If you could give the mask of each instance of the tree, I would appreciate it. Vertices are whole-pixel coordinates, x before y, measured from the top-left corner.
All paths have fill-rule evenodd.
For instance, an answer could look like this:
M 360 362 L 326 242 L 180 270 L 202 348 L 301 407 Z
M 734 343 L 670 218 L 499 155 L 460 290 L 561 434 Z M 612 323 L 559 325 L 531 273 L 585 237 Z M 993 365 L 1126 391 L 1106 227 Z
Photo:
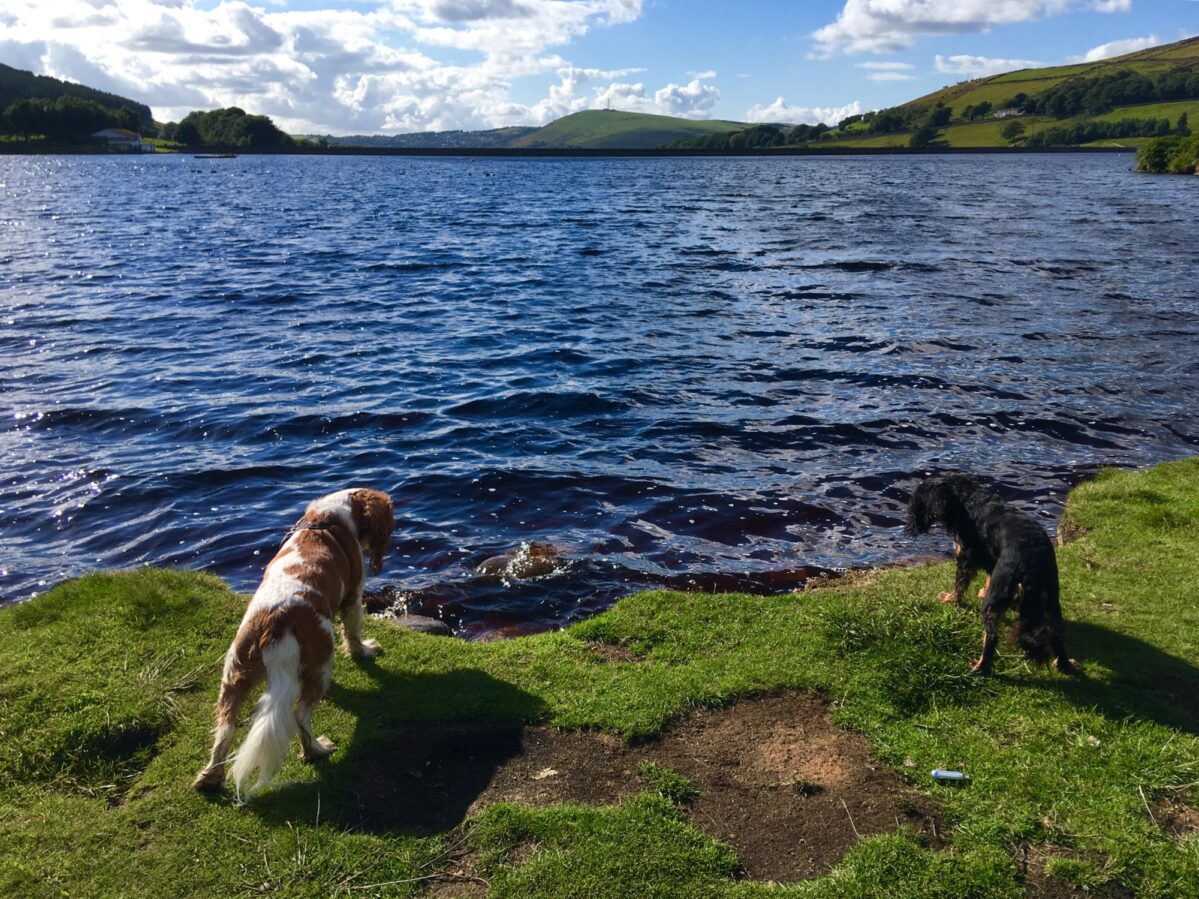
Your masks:
M 952 116 L 952 109 L 939 102 L 933 111 L 929 118 L 929 124 L 936 128 L 943 127 L 949 124 Z
M 1189 136 L 1191 132 L 1189 126 L 1188 115 L 1185 111 L 1178 117 L 1176 129 L 1178 133 L 1183 136 Z
M 993 107 L 990 101 L 984 101 L 979 104 L 967 107 L 964 114 L 966 118 L 972 121 L 987 116 L 992 110 Z
M 930 124 L 932 123 L 927 123 L 913 132 L 908 145 L 915 148 L 924 148 L 930 146 L 936 137 L 937 129 Z
M 199 128 L 195 121 L 192 120 L 190 115 L 176 126 L 174 133 L 174 139 L 179 143 L 189 146 L 194 146 L 202 144 L 202 140 Z
M 1010 143 L 1014 143 L 1024 135 L 1026 129 L 1023 123 L 1016 121 L 1012 121 L 1005 124 L 1001 129 L 1000 133 L 1002 137 Z

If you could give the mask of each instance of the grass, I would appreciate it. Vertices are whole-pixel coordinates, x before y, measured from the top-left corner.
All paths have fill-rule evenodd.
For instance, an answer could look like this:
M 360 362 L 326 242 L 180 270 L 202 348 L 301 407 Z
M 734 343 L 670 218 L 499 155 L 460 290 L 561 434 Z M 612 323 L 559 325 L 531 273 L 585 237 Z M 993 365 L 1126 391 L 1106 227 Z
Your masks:
M 333 687 L 315 722 L 341 749 L 318 770 L 291 759 L 279 785 L 244 806 L 200 797 L 187 786 L 206 756 L 218 668 L 245 601 L 205 574 L 158 570 L 89 575 L 0 615 L 0 894 L 18 896 L 418 895 L 436 871 L 456 871 L 465 850 L 496 896 L 1022 897 L 1021 858 L 1081 888 L 1104 890 L 1120 884 L 1142 897 L 1199 896 L 1199 834 L 1172 836 L 1155 823 L 1159 803 L 1199 803 L 1199 722 L 1194 703 L 1199 681 L 1199 459 L 1137 473 L 1108 472 L 1072 492 L 1065 517 L 1082 536 L 1059 551 L 1070 648 L 1087 669 L 1083 680 L 1028 666 L 1009 651 L 1000 655 L 996 678 L 983 682 L 965 673 L 980 634 L 976 612 L 943 606 L 932 598 L 952 580 L 948 564 L 862 574 L 805 593 L 770 597 L 655 592 L 640 594 L 567 631 L 479 645 L 368 625 L 387 650 L 375 663 L 337 662 Z M 880 760 L 938 797 L 946 845 L 929 848 L 905 830 L 862 840 L 826 878 L 783 887 L 739 881 L 735 853 L 691 825 L 678 801 L 690 785 L 666 769 L 640 771 L 646 790 L 610 807 L 493 805 L 450 834 L 372 826 L 357 815 L 363 770 L 386 770 L 400 728 L 535 721 L 646 738 L 689 712 L 786 687 L 820 691 L 833 698 L 837 723 L 866 734 Z M 934 789 L 926 774 L 933 767 L 958 767 L 974 777 L 966 790 Z M 623 646 L 618 662 L 595 649 L 599 642 Z

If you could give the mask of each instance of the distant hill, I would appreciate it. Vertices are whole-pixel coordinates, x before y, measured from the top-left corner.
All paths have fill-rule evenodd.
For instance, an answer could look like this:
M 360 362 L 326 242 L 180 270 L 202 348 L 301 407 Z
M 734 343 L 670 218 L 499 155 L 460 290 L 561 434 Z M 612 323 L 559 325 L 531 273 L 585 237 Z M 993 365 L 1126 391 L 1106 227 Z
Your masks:
M 46 99 L 53 100 L 64 95 L 91 101 L 112 109 L 127 107 L 133 110 L 144 127 L 152 128 L 152 116 L 149 106 L 120 96 L 47 76 L 38 75 L 0 63 L 0 112 L 19 99 Z
M 327 138 L 329 145 L 336 146 L 390 148 L 492 148 L 509 146 L 513 141 L 538 130 L 532 126 L 520 126 L 478 131 L 452 130 L 448 131 L 408 133 L 393 135 L 352 135 Z
M 648 149 L 661 147 L 665 144 L 709 134 L 721 134 L 748 128 L 746 123 L 718 120 L 697 120 L 614 110 L 588 110 L 565 116 L 511 142 L 509 146 L 516 148 Z
M 930 125 L 930 139 L 948 147 L 1054 146 L 1138 146 L 1166 121 L 1176 131 L 1179 118 L 1185 116 L 1199 127 L 1199 36 L 1096 62 L 1022 70 L 957 83 L 886 110 L 850 121 L 826 138 L 846 147 L 907 147 L 915 133 L 939 107 L 949 110 L 948 120 Z M 1149 83 L 1162 87 L 1161 96 L 1140 99 L 1137 95 Z M 878 122 L 885 117 L 890 124 L 879 133 Z M 1019 135 L 1013 137 L 1012 123 L 1018 124 Z
M 1095 62 L 1014 71 L 955 84 L 908 102 L 903 106 L 933 106 L 938 102 L 957 108 L 987 102 L 998 105 L 1020 92 L 1034 98 L 1070 78 L 1092 79 L 1127 69 L 1146 75 L 1152 75 L 1179 68 L 1199 69 L 1199 37 L 1192 37 L 1181 41 Z

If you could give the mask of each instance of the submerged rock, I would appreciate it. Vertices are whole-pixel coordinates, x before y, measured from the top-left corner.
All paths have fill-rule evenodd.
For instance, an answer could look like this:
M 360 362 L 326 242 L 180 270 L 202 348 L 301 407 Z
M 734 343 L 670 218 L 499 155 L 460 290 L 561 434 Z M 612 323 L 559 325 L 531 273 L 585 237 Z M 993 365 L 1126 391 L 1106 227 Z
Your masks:
M 491 557 L 482 562 L 476 569 L 479 574 L 524 580 L 553 574 L 563 566 L 564 560 L 559 549 L 550 543 L 533 541 L 522 545 L 515 551 Z
M 439 619 L 418 615 L 406 614 L 384 619 L 397 626 L 424 633 L 443 636 L 453 636 L 453 631 L 447 623 Z

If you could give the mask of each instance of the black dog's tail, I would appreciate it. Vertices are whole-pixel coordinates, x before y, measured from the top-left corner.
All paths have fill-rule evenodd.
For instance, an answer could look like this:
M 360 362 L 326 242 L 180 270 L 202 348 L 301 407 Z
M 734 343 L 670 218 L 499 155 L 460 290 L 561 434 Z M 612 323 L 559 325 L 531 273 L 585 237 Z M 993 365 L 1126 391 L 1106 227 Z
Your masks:
M 1038 621 L 1021 614 L 1011 629 L 1010 638 L 1012 644 L 1020 649 L 1029 660 L 1037 664 L 1045 664 L 1057 656 L 1053 646 L 1062 639 L 1060 622 L 1047 621 L 1042 616 Z

